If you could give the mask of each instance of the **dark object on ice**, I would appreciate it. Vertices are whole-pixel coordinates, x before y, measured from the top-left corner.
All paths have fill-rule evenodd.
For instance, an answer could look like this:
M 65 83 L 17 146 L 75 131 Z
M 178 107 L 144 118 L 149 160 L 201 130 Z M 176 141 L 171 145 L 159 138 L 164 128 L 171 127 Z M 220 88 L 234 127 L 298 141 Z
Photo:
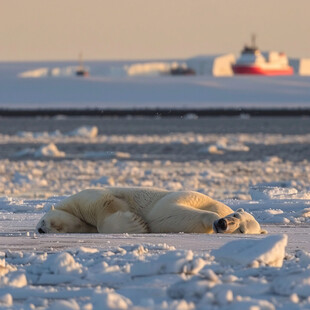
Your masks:
M 185 67 L 179 66 L 180 67 L 173 68 L 170 70 L 170 74 L 173 75 L 196 75 L 196 73 L 193 69 Z
M 79 76 L 84 76 L 84 77 L 89 75 L 88 71 L 83 69 L 79 69 L 76 71 L 76 75 Z
M 79 56 L 79 65 L 75 73 L 76 73 L 76 76 L 86 77 L 89 76 L 89 72 L 86 70 L 84 66 L 82 53 L 80 53 Z

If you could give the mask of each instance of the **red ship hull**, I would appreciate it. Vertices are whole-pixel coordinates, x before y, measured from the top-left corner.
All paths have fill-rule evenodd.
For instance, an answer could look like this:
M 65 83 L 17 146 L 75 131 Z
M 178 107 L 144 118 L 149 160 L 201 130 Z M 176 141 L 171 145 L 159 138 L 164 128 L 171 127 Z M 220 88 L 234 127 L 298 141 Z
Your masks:
M 234 65 L 232 68 L 234 73 L 237 74 L 257 75 L 266 75 L 270 76 L 279 75 L 291 75 L 295 72 L 294 71 L 292 67 L 288 67 L 283 69 L 271 69 L 263 68 L 256 66 L 248 66 L 238 65 Z

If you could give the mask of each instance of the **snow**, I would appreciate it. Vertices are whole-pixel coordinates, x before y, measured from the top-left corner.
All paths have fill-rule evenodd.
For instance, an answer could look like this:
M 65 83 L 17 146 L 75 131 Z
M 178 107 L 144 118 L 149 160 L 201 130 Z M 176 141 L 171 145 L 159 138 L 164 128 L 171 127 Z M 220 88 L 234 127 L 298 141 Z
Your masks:
M 309 151 L 310 139 L 308 119 L 259 119 L 245 118 L 205 119 L 191 116 L 183 119 L 111 119 L 66 118 L 0 119 L 0 308 L 7 309 L 187 309 L 308 309 L 310 305 L 310 246 L 309 237 L 310 215 Z M 187 189 L 200 191 L 224 202 L 234 210 L 241 208 L 251 213 L 267 231 L 268 235 L 141 234 L 52 234 L 40 235 L 35 232 L 35 226 L 44 213 L 67 196 L 88 187 L 100 187 L 109 185 L 124 186 L 155 186 L 175 190 Z M 207 151 L 214 146 L 218 152 Z
M 125 69 L 128 76 L 147 75 L 154 75 L 167 74 L 170 70 L 172 66 L 171 64 L 163 62 L 152 62 L 148 63 L 138 63 L 125 66 Z
M 261 77 L 257 76 L 249 77 L 240 76 L 226 77 L 200 76 L 152 76 L 170 65 L 174 62 L 155 61 L 155 68 L 145 62 L 92 62 L 86 63 L 91 73 L 90 77 L 84 78 L 78 77 L 71 73 L 76 69 L 76 64 L 68 62 L 58 63 L 0 63 L 0 107 L 8 109 L 24 108 L 29 109 L 40 109 L 44 108 L 55 109 L 125 109 L 131 108 L 148 109 L 160 108 L 169 109 L 178 109 L 251 108 L 274 108 L 278 109 L 287 108 L 309 108 L 310 100 L 310 76 Z M 130 68 L 134 75 L 127 75 L 125 68 Z M 19 75 L 30 77 L 37 78 L 23 78 Z M 143 72 L 143 75 L 136 75 Z
M 65 77 L 72 76 L 76 73 L 77 67 L 70 66 L 66 66 L 64 67 L 43 67 L 25 71 L 24 72 L 20 72 L 18 75 L 19 78 L 37 78 L 56 77 Z
M 58 150 L 57 146 L 55 144 L 51 143 L 43 146 L 38 149 L 38 150 L 34 152 L 34 157 L 65 157 L 65 153 Z
M 243 143 L 239 141 L 241 137 L 236 139 L 232 138 L 228 139 L 229 138 L 221 138 L 217 141 L 215 145 L 213 144 L 207 147 L 203 147 L 198 150 L 198 151 L 202 153 L 207 152 L 220 155 L 224 153 L 226 151 L 245 152 L 249 151 L 249 147 L 247 146 Z
M 8 294 L 4 294 L 0 296 L 0 306 L 5 307 L 11 307 L 13 304 L 13 300 L 12 295 Z
M 287 235 L 274 235 L 265 238 L 261 240 L 257 240 L 254 242 L 250 240 L 241 240 L 233 241 L 227 244 L 221 248 L 211 252 L 215 257 L 216 260 L 232 266 L 240 264 L 241 265 L 255 267 L 263 266 L 267 266 L 282 267 L 285 254 L 285 248 L 287 244 Z
M 268 197 L 274 199 L 309 199 L 309 180 L 308 175 L 310 171 L 307 150 L 304 146 L 310 143 L 309 133 L 299 134 L 281 134 L 247 133 L 210 134 L 187 132 L 178 132 L 162 134 L 143 134 L 143 130 L 137 133 L 109 134 L 99 130 L 98 126 L 82 126 L 65 130 L 61 128 L 49 131 L 17 131 L 9 133 L 0 133 L 0 144 L 5 146 L 2 159 L 0 155 L 0 194 L 5 195 L 20 195 L 49 197 L 55 193 L 59 195 L 67 195 L 90 186 L 109 185 L 124 186 L 133 185 L 162 187 L 172 190 L 193 189 L 204 192 L 217 199 L 249 199 L 265 201 Z M 278 156 L 270 156 L 270 149 L 282 150 Z M 200 119 L 189 119 L 182 122 L 196 122 Z M 135 125 L 136 119 L 126 121 Z M 293 146 L 299 152 L 290 152 Z M 44 120 L 37 120 L 44 125 Z M 65 118 L 61 123 L 66 124 Z
M 37 149 L 31 148 L 29 148 L 23 149 L 15 153 L 14 156 L 16 158 L 31 157 L 38 158 L 51 157 L 49 158 L 56 157 L 64 157 L 66 156 L 65 152 L 60 151 L 54 143 L 50 143 L 46 145 L 43 145 Z
M 94 138 L 97 136 L 98 132 L 98 128 L 95 126 L 85 126 L 78 128 L 71 132 L 67 134 L 70 136 L 77 137 L 90 138 L 88 139 Z
M 175 244 L 177 240 L 182 240 L 183 235 L 160 236 L 150 244 L 155 235 L 137 235 L 130 237 L 126 235 L 99 236 L 100 240 L 94 244 L 92 236 L 80 235 L 73 239 L 64 241 L 65 235 L 39 236 L 31 237 L 19 236 L 19 241 L 24 244 L 31 240 L 32 247 L 36 244 L 37 249 L 6 251 L 2 255 L 2 260 L 13 269 L 4 276 L 0 286 L 0 296 L 9 304 L 12 299 L 17 310 L 21 305 L 40 304 L 43 308 L 72 307 L 81 308 L 91 305 L 94 309 L 101 307 L 108 309 L 130 309 L 135 306 L 147 309 L 203 309 L 207 303 L 213 309 L 224 309 L 228 306 L 237 309 L 248 309 L 249 305 L 266 307 L 270 309 L 280 308 L 288 304 L 298 303 L 300 310 L 309 306 L 308 296 L 310 275 L 307 271 L 310 261 L 310 252 L 291 250 L 282 257 L 285 246 L 286 237 L 282 235 L 246 236 L 231 241 L 231 235 L 218 246 L 218 236 L 196 235 L 188 236 L 190 242 L 187 246 L 195 250 L 177 249 L 173 246 L 156 243 L 164 237 L 170 244 Z M 218 253 L 228 256 L 232 247 L 235 253 L 230 256 L 242 263 L 230 265 Z M 268 266 L 268 262 L 277 261 L 283 263 L 282 267 Z M 214 239 L 217 250 L 211 250 L 207 243 Z M 92 247 L 78 246 L 81 242 L 92 245 Z M 49 249 L 42 246 L 45 242 Z M 276 250 L 280 242 L 280 251 Z M 57 244 L 57 249 L 50 248 Z M 179 247 L 184 248 L 182 241 Z M 259 263 L 253 264 L 251 259 Z
M 224 309 L 228 306 L 238 309 L 246 309 L 250 305 L 260 305 L 268 309 L 272 309 L 296 302 L 301 308 L 309 305 L 308 295 L 310 273 L 304 270 L 306 261 L 297 256 L 279 257 L 277 250 L 280 241 L 281 254 L 285 247 L 286 236 L 274 235 L 260 239 L 231 241 L 218 249 L 210 252 L 196 252 L 189 250 L 177 250 L 164 244 L 129 245 L 120 247 L 111 247 L 104 249 L 82 248 L 39 254 L 20 252 L 10 252 L 4 259 L 17 269 L 2 278 L 0 289 L 2 304 L 11 305 L 13 300 L 17 307 L 20 302 L 42 304 L 44 309 L 48 305 L 54 309 L 58 307 L 78 309 L 91 305 L 95 309 L 130 309 L 136 306 L 146 309 L 203 309 L 206 303 L 215 309 Z M 233 246 L 235 252 L 234 257 L 239 257 L 243 264 L 230 267 L 219 256 L 219 252 L 228 254 L 228 246 Z M 248 241 L 248 254 L 260 264 L 249 266 L 244 260 L 243 241 Z M 276 258 L 281 265 L 268 267 L 267 260 Z M 310 254 L 302 252 L 301 257 Z M 92 283 L 92 289 L 86 283 Z M 31 292 L 31 300 L 27 295 Z
M 253 200 L 277 199 L 310 199 L 310 193 L 308 192 L 300 192 L 295 188 L 289 185 L 283 184 L 278 184 L 274 183 L 270 183 L 258 184 L 250 189 L 250 194 Z

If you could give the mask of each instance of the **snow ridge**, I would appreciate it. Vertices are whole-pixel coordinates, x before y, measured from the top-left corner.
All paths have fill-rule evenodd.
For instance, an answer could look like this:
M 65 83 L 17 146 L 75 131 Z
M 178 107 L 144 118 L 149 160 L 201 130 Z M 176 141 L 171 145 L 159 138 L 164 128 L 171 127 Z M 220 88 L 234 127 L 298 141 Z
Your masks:
M 1 253 L 1 262 L 0 301 L 2 306 L 20 310 L 21 303 L 26 307 L 40 306 L 40 309 L 131 309 L 138 307 L 142 309 L 205 309 L 207 304 L 209 309 L 246 309 L 253 307 L 272 310 L 284 307 L 296 307 L 298 302 L 298 309 L 306 309 L 310 304 L 308 296 L 310 273 L 303 269 L 310 264 L 310 252 L 297 252 L 295 256 L 284 256 L 287 239 L 286 235 L 275 235 L 259 239 L 247 239 L 229 242 L 220 248 L 211 252 L 198 253 L 184 250 L 177 250 L 164 244 L 153 245 L 145 244 L 118 247 L 102 250 L 95 248 L 80 247 L 75 250 L 56 253 L 44 253 L 40 254 L 21 252 L 11 252 Z M 87 283 L 92 283 L 93 288 L 88 287 Z

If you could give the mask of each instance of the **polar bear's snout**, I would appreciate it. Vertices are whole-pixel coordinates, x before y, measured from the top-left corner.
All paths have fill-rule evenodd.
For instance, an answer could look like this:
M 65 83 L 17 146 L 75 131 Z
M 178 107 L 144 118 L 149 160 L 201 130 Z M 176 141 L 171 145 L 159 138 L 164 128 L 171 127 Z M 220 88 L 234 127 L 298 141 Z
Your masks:
M 215 233 L 228 233 L 255 234 L 268 233 L 264 230 L 262 230 L 259 224 L 252 215 L 246 212 L 242 209 L 239 209 L 233 213 L 226 216 L 217 220 L 213 223 L 213 229 Z
M 38 224 L 36 228 L 37 232 L 41 234 L 42 234 L 46 233 L 45 229 L 44 231 L 45 221 L 43 220 L 41 220 Z
M 224 231 L 227 230 L 227 225 L 228 227 L 226 219 L 223 218 L 218 220 L 217 224 L 220 229 Z
M 228 216 L 224 218 L 221 218 L 218 220 L 214 222 L 214 229 L 216 233 L 235 233 L 238 228 L 240 224 L 240 220 L 237 218 L 232 216 Z

